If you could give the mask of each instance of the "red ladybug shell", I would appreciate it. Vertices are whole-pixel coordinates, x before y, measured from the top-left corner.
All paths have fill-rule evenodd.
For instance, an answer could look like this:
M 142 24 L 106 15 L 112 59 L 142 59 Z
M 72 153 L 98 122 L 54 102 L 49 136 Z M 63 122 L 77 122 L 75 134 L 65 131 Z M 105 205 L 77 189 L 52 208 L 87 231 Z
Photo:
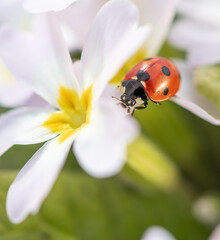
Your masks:
M 125 76 L 124 81 L 131 79 L 136 79 L 142 83 L 149 98 L 153 101 L 158 102 L 166 100 L 175 95 L 179 89 L 180 83 L 180 75 L 178 70 L 176 66 L 169 60 L 165 58 L 158 57 L 151 58 L 145 59 L 136 64 Z

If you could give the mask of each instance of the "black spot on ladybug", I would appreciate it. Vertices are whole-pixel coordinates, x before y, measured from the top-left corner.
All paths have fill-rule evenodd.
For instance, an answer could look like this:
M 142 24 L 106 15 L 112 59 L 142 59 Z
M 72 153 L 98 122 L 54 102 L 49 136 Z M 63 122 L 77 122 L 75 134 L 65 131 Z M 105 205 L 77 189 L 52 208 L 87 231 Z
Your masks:
M 168 68 L 165 66 L 163 66 L 162 69 L 163 74 L 167 76 L 170 76 L 170 72 Z
M 146 72 L 143 70 L 139 70 L 137 73 L 137 80 L 140 81 L 146 81 L 150 79 L 150 75 Z
M 144 59 L 144 61 L 148 61 L 152 59 L 153 58 L 148 58 Z
M 168 94 L 169 90 L 168 88 L 165 88 L 163 92 L 163 95 L 167 96 L 166 95 Z

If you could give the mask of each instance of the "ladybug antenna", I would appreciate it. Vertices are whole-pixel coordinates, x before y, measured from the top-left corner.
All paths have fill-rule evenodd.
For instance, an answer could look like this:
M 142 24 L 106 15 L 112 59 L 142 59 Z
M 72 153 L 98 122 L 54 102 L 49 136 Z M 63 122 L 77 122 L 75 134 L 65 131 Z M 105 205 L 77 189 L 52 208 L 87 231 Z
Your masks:
M 124 108 L 128 108 L 127 107 L 122 101 L 122 100 L 114 96 L 111 97 L 115 99 L 116 99 L 120 102 L 116 104 L 119 105 L 120 105 Z
M 120 101 L 122 100 L 114 96 L 112 96 L 112 98 L 117 99 L 119 101 Z

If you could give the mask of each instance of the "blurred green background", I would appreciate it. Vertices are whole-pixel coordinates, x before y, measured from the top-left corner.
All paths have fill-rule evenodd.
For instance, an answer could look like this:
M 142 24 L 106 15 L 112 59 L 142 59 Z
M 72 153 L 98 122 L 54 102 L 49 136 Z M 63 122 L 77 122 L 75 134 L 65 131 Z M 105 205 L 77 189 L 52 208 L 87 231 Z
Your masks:
M 171 232 L 179 240 L 206 240 L 220 219 L 220 179 L 219 175 L 220 169 L 220 127 L 214 126 L 204 121 L 170 101 L 166 101 L 160 106 L 151 103 L 146 110 L 136 111 L 135 118 L 140 122 L 142 129 L 142 136 L 128 148 L 128 163 L 120 174 L 108 179 L 96 179 L 89 176 L 79 167 L 72 153 L 70 153 L 65 166 L 54 187 L 37 215 L 28 217 L 23 223 L 16 225 L 11 224 L 6 216 L 5 203 L 7 191 L 18 171 L 41 145 L 15 146 L 2 156 L 0 162 L 0 240 L 34 240 L 42 239 L 83 240 L 124 239 L 129 240 L 140 239 L 147 227 L 154 225 L 161 225 Z M 184 53 L 173 49 L 166 42 L 159 55 L 169 57 L 184 57 Z M 7 109 L 1 109 L 2 113 Z

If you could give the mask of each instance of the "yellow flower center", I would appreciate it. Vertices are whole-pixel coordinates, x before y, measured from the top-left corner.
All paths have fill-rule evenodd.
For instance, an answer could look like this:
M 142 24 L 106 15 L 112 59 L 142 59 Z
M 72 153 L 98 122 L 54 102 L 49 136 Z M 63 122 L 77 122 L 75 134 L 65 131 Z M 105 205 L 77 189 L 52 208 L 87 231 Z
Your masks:
M 124 77 L 129 70 L 140 61 L 145 58 L 147 58 L 147 52 L 145 47 L 142 47 L 125 63 L 115 76 L 110 82 L 111 84 L 116 85 L 120 85 Z
M 59 90 L 59 94 L 58 103 L 60 110 L 51 114 L 49 118 L 44 122 L 42 126 L 51 130 L 52 133 L 56 133 L 60 134 L 59 138 L 59 142 L 61 143 L 81 129 L 90 122 L 91 109 L 92 91 L 92 86 L 82 92 L 81 98 L 78 94 L 75 89 L 69 89 L 61 86 Z

